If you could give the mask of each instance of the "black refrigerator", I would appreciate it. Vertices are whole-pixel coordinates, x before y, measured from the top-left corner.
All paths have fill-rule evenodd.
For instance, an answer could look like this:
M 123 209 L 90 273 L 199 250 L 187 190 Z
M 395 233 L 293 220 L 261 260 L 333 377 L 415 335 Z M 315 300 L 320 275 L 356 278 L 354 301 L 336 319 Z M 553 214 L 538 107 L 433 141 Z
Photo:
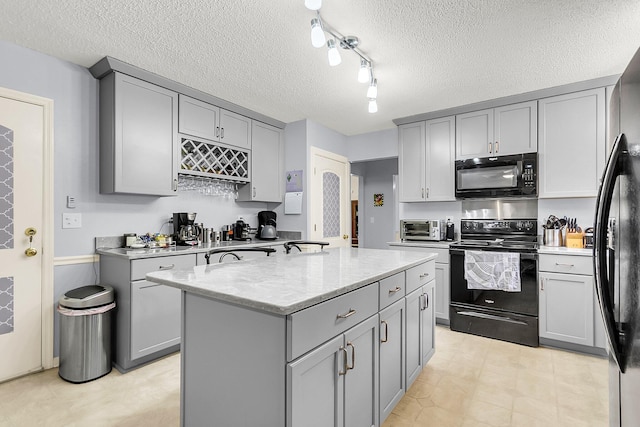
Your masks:
M 630 427 L 640 425 L 640 49 L 634 56 L 615 86 L 611 97 L 609 142 L 613 142 L 598 194 L 594 238 L 594 264 L 596 288 L 609 345 L 609 366 L 610 426 Z

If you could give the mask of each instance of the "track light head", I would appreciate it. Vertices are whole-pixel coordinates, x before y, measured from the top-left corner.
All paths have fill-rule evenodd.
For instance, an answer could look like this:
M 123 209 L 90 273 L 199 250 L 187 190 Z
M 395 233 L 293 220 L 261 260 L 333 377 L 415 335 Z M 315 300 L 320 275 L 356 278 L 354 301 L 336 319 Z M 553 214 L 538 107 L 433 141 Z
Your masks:
M 305 6 L 309 9 L 315 11 L 320 9 L 322 5 L 322 0 L 305 0 Z
M 339 53 L 334 39 L 330 39 L 327 43 L 328 51 L 328 55 L 329 65 L 332 66 L 336 66 L 340 64 L 341 62 L 341 57 Z
M 312 46 L 318 48 L 324 46 L 326 41 L 324 31 L 322 28 L 322 24 L 318 18 L 313 18 L 311 21 L 311 38 Z

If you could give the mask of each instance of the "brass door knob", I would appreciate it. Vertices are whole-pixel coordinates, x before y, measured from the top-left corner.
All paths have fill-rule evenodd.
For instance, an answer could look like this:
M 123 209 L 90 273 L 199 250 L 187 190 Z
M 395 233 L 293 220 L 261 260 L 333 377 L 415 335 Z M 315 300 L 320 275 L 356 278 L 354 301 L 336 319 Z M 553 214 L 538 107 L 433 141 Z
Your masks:
M 347 240 L 348 239 L 348 235 L 346 234 L 344 234 L 343 237 L 343 239 Z
M 37 249 L 30 247 L 25 250 L 25 255 L 28 257 L 32 257 L 36 255 L 37 253 Z

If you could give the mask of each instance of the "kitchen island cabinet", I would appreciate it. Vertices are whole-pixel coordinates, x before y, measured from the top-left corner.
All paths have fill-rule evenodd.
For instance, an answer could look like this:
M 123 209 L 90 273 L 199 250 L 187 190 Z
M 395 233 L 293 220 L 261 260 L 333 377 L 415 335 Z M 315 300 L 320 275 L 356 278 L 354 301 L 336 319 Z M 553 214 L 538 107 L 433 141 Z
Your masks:
M 431 265 L 436 255 L 370 249 L 334 248 L 321 252 L 296 254 L 152 273 L 146 275 L 148 280 L 179 288 L 182 292 L 181 419 L 184 426 L 209 424 L 214 418 L 219 425 L 251 426 L 258 425 L 287 426 L 291 427 L 311 425 L 366 426 L 379 425 L 378 407 L 379 385 L 378 345 L 379 335 L 379 281 L 418 266 Z
M 390 249 L 429 253 L 434 253 L 438 255 L 435 261 L 435 298 L 434 306 L 436 321 L 439 324 L 449 325 L 450 284 L 450 269 L 449 246 L 450 242 L 427 242 L 429 241 L 419 242 L 415 241 L 413 242 L 388 242 Z

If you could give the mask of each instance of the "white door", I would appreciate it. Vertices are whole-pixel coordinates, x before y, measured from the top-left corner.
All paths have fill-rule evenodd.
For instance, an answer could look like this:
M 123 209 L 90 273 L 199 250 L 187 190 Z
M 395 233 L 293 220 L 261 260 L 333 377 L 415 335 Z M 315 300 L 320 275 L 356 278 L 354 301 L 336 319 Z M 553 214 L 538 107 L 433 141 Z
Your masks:
M 350 164 L 345 157 L 326 151 L 311 146 L 310 152 L 311 156 L 312 180 L 311 185 L 311 227 L 310 234 L 311 240 L 319 240 L 329 242 L 331 247 L 340 246 L 349 246 L 350 242 L 349 230 L 350 220 Z
M 44 214 L 43 193 L 45 171 L 50 169 L 44 165 L 43 156 L 46 138 L 48 144 L 51 108 L 50 101 L 0 88 L 0 349 L 0 381 L 42 369 L 48 362 L 43 362 L 42 253 Z M 29 257 L 25 251 L 30 247 L 29 238 L 24 232 L 30 227 L 36 230 L 31 246 L 38 252 Z M 52 326 L 45 321 L 47 328 Z M 45 303 L 51 305 L 51 300 Z

